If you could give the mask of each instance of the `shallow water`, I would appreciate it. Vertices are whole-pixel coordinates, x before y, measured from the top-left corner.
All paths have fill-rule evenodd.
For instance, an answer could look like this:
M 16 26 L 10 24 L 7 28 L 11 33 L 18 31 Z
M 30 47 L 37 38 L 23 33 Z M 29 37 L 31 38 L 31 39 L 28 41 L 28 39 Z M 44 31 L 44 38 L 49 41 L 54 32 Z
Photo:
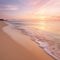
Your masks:
M 60 58 L 60 21 L 41 21 L 36 23 L 35 21 L 34 23 L 30 22 L 18 21 L 7 21 L 8 25 L 9 24 L 14 28 L 20 30 L 25 34 L 31 37 L 33 41 L 35 41 L 38 45 L 39 46 L 43 48 L 47 53 L 48 51 L 48 55 L 49 54 L 55 58 L 55 59 L 59 60 Z

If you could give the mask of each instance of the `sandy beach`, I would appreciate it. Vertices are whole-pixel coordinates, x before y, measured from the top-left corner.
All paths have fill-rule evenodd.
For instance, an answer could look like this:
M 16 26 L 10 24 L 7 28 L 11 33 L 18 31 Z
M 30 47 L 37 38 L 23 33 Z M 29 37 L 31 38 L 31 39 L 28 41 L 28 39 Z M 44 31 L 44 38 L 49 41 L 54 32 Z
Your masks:
M 14 31 L 12 29 L 13 35 L 14 33 L 14 36 L 10 36 L 11 34 L 10 32 L 10 35 L 8 35 L 4 32 L 3 32 L 2 28 L 7 25 L 3 22 L 1 20 L 0 23 L 0 60 L 55 60 L 53 58 L 46 53 L 43 49 L 38 47 L 36 43 L 35 45 L 35 42 L 32 41 L 29 36 L 27 36 L 23 34 L 22 33 L 22 32 L 16 32 L 18 33 L 19 33 L 19 36 L 17 36 L 17 34 L 13 32 L 15 32 L 17 31 Z M 19 38 L 17 40 L 15 36 L 15 40 L 14 37 L 15 35 L 16 36 Z M 11 29 L 8 30 L 11 31 Z

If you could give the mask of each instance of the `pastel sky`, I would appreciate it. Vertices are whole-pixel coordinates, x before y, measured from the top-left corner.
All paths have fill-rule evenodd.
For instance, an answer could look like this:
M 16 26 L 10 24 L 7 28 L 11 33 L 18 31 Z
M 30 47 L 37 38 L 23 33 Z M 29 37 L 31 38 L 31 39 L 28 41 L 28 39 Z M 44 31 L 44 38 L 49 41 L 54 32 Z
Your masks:
M 43 16 L 60 16 L 60 0 L 0 0 L 0 18 L 11 19 L 20 19 L 24 18 L 22 19 L 36 18 L 41 18 L 39 17 L 43 18 Z

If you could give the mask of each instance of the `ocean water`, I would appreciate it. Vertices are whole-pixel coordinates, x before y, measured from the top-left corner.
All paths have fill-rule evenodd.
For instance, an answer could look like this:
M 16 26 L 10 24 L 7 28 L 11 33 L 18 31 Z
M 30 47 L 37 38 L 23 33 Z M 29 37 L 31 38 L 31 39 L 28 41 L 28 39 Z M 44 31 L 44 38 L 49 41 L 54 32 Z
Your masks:
M 22 33 L 26 35 L 30 36 L 33 41 L 37 43 L 36 44 L 40 47 L 43 48 L 44 51 L 57 60 L 60 60 L 60 21 L 41 21 L 37 22 L 27 21 L 20 21 L 22 20 L 18 21 L 8 20 L 10 21 L 6 21 L 6 23 L 10 24 L 14 29 L 21 30 Z

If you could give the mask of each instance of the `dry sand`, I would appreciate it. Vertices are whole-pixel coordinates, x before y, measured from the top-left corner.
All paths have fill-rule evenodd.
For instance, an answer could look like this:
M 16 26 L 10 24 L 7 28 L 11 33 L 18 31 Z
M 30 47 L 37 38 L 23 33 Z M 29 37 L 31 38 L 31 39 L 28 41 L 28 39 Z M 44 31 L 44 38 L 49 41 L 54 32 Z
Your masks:
M 0 21 L 0 60 L 54 60 L 54 59 L 43 51 L 41 47 L 40 49 L 37 45 L 31 44 L 34 45 L 30 47 L 32 47 L 32 51 L 31 51 L 27 49 L 21 44 L 19 44 L 15 41 L 9 36 L 5 33 L 2 31 L 2 26 L 3 28 L 6 24 L 5 23 Z M 22 32 L 20 36 L 22 38 L 20 39 L 24 41 L 26 39 L 26 40 L 30 40 L 32 42 L 30 39 L 27 39 L 28 35 L 25 39 L 25 36 L 23 36 Z M 24 37 L 24 40 L 23 39 Z M 29 43 L 30 43 L 30 42 L 29 41 Z M 35 47 L 34 48 L 34 46 L 35 46 Z

